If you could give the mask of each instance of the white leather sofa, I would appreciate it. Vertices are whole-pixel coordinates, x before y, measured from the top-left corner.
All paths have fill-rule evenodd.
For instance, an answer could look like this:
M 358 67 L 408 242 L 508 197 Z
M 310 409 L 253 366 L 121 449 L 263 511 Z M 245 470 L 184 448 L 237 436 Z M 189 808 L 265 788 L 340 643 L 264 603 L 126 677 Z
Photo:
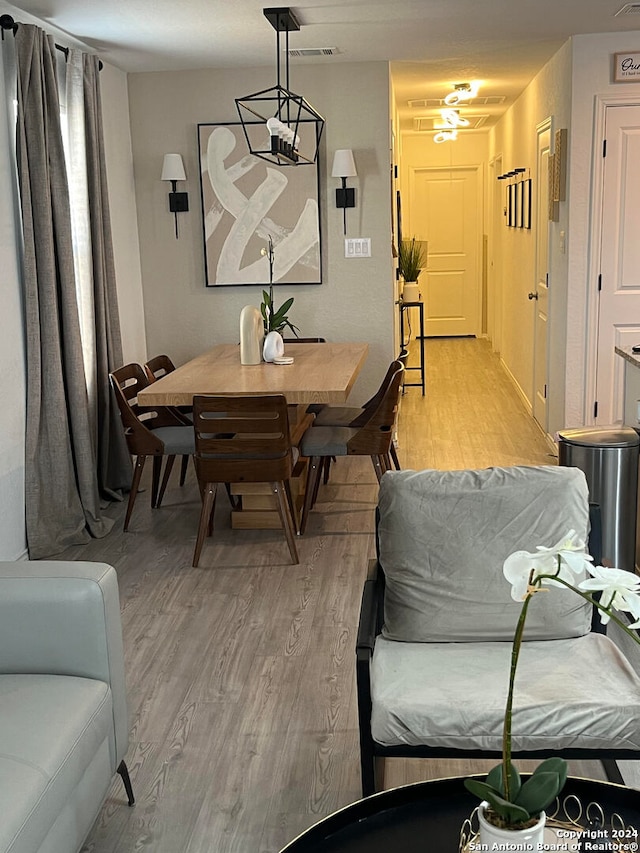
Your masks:
M 0 824 L 0 853 L 74 853 L 79 850 L 101 807 L 116 771 L 122 776 L 130 806 L 134 800 L 124 760 L 128 739 L 122 636 L 116 570 L 105 564 L 84 562 L 20 561 L 0 563 L 0 798 L 2 817 Z

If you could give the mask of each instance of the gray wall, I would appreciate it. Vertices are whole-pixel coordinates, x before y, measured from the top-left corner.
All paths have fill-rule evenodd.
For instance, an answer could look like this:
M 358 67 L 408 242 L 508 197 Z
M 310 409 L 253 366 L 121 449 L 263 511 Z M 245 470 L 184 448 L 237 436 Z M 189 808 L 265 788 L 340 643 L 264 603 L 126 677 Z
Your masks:
M 214 70 L 129 74 L 129 92 L 134 170 L 148 354 L 166 352 L 179 364 L 217 343 L 238 342 L 240 309 L 246 304 L 260 305 L 262 287 L 244 286 L 205 288 L 203 238 L 197 142 L 197 122 L 237 121 L 234 99 L 274 84 L 275 68 L 224 71 Z M 323 284 L 277 287 L 277 303 L 292 295 L 296 298 L 289 316 L 304 336 L 320 335 L 335 341 L 368 341 L 370 355 L 352 396 L 358 402 L 373 392 L 393 357 L 394 280 L 391 250 L 389 69 L 387 63 L 347 64 L 291 67 L 291 89 L 302 94 L 326 119 L 321 151 L 320 206 L 323 264 Z M 352 148 L 359 176 L 349 182 L 357 188 L 357 208 L 348 211 L 347 236 L 372 237 L 372 258 L 345 260 L 342 212 L 335 208 L 334 191 L 340 182 L 329 175 L 335 149 Z M 175 240 L 173 215 L 168 212 L 168 184 L 159 181 L 164 153 L 177 152 L 183 156 L 188 179 L 180 188 L 188 190 L 190 211 L 179 215 L 180 238 Z

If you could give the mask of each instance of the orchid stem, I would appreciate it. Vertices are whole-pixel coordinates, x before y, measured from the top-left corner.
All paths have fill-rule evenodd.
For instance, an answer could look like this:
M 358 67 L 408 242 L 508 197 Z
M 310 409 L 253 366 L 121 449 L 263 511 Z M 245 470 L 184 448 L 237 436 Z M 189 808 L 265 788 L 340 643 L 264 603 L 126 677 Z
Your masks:
M 511 733 L 512 713 L 515 678 L 524 629 L 529 603 L 532 597 L 532 593 L 528 592 L 524 601 L 516 627 L 512 648 L 508 693 L 503 726 L 503 737 L 502 750 L 503 754 L 502 769 L 504 798 L 510 802 L 511 763 Z

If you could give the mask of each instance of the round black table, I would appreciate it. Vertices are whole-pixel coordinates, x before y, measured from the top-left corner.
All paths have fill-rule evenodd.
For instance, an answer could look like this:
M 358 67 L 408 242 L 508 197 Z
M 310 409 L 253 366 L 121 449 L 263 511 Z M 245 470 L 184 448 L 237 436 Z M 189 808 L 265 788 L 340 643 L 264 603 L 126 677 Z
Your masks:
M 458 853 L 461 825 L 477 805 L 479 801 L 463 787 L 463 776 L 413 784 L 381 792 L 347 806 L 311 827 L 281 850 L 280 853 L 397 853 Z M 585 806 L 590 802 L 598 802 L 608 818 L 616 812 L 628 827 L 640 830 L 640 791 L 608 783 L 569 777 L 561 796 L 561 800 L 574 793 Z M 632 843 L 640 843 L 640 837 L 627 839 Z

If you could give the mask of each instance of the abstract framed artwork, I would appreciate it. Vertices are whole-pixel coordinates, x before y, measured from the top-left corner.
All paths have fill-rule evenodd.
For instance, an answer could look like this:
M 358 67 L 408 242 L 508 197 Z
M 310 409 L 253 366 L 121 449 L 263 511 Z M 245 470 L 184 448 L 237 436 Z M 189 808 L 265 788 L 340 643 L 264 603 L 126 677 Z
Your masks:
M 280 167 L 248 153 L 242 123 L 198 123 L 198 135 L 204 238 L 206 287 L 269 284 L 269 258 L 263 253 L 271 236 L 274 247 L 273 284 L 320 284 L 322 279 L 319 205 L 319 163 Z M 264 122 L 257 122 L 247 128 L 249 134 L 267 134 Z M 315 124 L 299 128 L 299 134 L 315 133 Z

